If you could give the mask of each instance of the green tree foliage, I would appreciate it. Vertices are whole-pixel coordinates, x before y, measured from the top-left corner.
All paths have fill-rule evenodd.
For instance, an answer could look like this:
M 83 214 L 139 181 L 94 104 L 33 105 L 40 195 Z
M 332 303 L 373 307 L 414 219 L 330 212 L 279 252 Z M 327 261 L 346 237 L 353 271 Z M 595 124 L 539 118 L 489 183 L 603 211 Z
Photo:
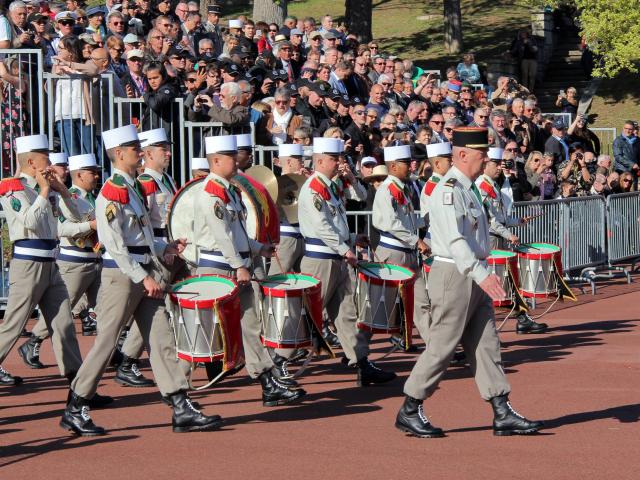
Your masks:
M 556 7 L 561 4 L 571 4 L 577 7 L 580 16 L 579 21 L 581 33 L 596 57 L 601 59 L 601 63 L 596 65 L 593 75 L 612 78 L 622 71 L 638 72 L 640 57 L 640 8 L 637 0 L 573 0 L 569 2 L 558 0 L 527 0 L 535 7 Z

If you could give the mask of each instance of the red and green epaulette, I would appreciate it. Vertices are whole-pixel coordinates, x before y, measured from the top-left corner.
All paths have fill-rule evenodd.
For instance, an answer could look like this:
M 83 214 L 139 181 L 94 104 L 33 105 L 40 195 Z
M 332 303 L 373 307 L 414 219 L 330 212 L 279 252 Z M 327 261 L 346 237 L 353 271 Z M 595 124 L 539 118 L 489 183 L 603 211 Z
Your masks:
M 8 177 L 0 181 L 0 196 L 4 196 L 6 194 L 11 192 L 22 191 L 24 190 L 24 186 L 20 180 L 20 178 L 12 177 Z
M 396 201 L 400 205 L 404 205 L 408 202 L 403 190 L 393 181 L 389 183 L 388 188 L 392 196 Z
M 226 204 L 230 203 L 230 198 L 226 188 L 222 183 L 216 180 L 212 180 L 210 179 L 205 186 L 205 191 L 211 195 L 219 198 Z
M 124 177 L 116 174 L 106 181 L 101 190 L 100 193 L 108 200 L 124 204 L 129 204 L 129 192 Z
M 498 196 L 497 195 L 492 185 L 490 185 L 487 181 L 483 180 L 480 184 L 480 189 L 481 189 L 488 194 L 487 195 L 493 199 L 494 199 Z
M 310 182 L 309 187 L 315 192 L 320 195 L 323 199 L 327 201 L 331 199 L 331 194 L 329 190 L 325 184 L 318 178 L 314 177 Z
M 426 196 L 430 196 L 437 185 L 439 181 L 439 177 L 431 177 L 426 183 L 424 187 L 423 192 Z
M 148 196 L 159 191 L 160 189 L 155 179 L 149 174 L 143 173 L 137 177 L 138 181 L 139 181 L 145 196 Z

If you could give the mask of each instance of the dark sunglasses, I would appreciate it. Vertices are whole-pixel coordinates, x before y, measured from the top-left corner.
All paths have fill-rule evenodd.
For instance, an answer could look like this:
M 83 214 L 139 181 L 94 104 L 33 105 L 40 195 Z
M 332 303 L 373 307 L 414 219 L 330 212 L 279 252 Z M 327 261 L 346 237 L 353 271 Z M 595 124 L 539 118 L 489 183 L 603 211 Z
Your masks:
M 62 20 L 58 22 L 60 25 L 67 26 L 71 26 L 75 25 L 75 21 L 73 20 Z

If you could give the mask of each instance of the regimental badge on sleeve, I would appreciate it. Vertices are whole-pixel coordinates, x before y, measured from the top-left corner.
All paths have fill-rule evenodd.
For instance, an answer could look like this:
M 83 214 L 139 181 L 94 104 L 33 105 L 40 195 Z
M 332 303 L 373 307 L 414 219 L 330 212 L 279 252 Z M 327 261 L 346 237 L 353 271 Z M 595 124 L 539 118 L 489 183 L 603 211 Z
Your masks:
M 453 203 L 453 192 L 443 192 L 443 204 L 446 205 L 452 205 Z
M 319 195 L 315 194 L 313 198 L 313 202 L 314 206 L 319 212 L 322 211 L 322 201 Z
M 223 219 L 224 215 L 224 213 L 223 208 L 219 202 L 216 202 L 214 208 L 214 212 L 217 218 L 218 218 L 221 220 Z
M 105 214 L 106 218 L 109 223 L 112 221 L 116 218 L 117 210 L 116 205 L 112 202 L 111 202 L 106 206 L 105 210 Z
M 21 203 L 19 199 L 13 196 L 11 196 L 10 201 L 11 206 L 14 211 L 19 212 L 21 209 Z

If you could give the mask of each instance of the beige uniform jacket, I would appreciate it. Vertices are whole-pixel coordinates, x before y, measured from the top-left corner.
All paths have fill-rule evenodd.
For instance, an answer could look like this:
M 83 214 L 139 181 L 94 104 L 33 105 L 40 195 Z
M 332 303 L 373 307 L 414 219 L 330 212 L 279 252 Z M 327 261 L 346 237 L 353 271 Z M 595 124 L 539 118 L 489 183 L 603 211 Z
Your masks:
M 461 274 L 470 277 L 477 283 L 481 283 L 490 273 L 485 260 L 490 253 L 489 226 L 479 193 L 473 181 L 467 177 L 454 166 L 449 171 L 438 184 L 433 191 L 431 198 L 430 218 L 432 250 L 436 260 L 453 262 Z
M 380 186 L 376 192 L 372 210 L 372 218 L 373 226 L 381 232 L 380 245 L 393 249 L 402 248 L 414 251 L 419 238 L 417 232 L 418 228 L 412 204 L 404 183 L 393 175 L 389 175 Z

